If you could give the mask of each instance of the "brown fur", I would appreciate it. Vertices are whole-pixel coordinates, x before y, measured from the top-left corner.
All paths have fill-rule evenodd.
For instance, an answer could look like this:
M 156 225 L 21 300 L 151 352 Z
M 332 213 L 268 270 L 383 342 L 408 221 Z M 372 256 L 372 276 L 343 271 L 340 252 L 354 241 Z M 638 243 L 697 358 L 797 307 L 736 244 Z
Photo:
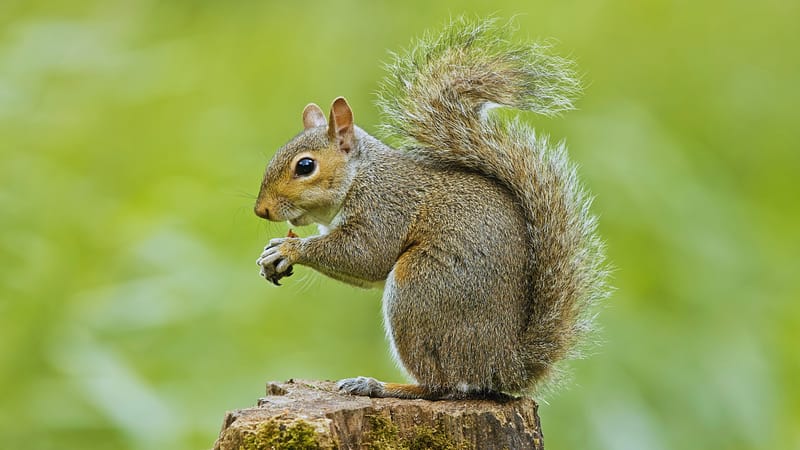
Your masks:
M 561 147 L 553 149 L 522 125 L 503 125 L 486 117 L 485 106 L 490 103 L 521 107 L 536 103 L 524 96 L 539 95 L 530 71 L 522 70 L 519 51 L 493 54 L 481 46 L 480 25 L 472 34 L 448 31 L 447 49 L 423 48 L 431 53 L 413 68 L 419 73 L 408 76 L 396 103 L 408 108 L 408 118 L 397 116 L 392 129 L 413 144 L 404 151 L 392 149 L 354 125 L 352 111 L 343 98 L 334 100 L 327 126 L 315 126 L 321 113 L 308 106 L 304 115 L 304 131 L 278 151 L 266 170 L 255 212 L 260 216 L 300 224 L 316 221 L 328 232 L 306 238 L 274 239 L 259 259 L 263 275 L 271 280 L 294 264 L 303 264 L 341 281 L 364 287 L 384 285 L 383 304 L 384 321 L 394 356 L 417 385 L 386 384 L 364 377 L 342 380 L 341 389 L 354 394 L 414 398 L 446 398 L 529 391 L 549 377 L 557 362 L 569 356 L 582 335 L 589 329 L 588 306 L 604 295 L 601 246 L 594 232 L 594 218 L 588 214 L 588 202 Z M 295 176 L 295 163 L 303 157 L 312 157 L 319 163 L 315 174 Z M 463 48 L 457 38 L 469 37 Z

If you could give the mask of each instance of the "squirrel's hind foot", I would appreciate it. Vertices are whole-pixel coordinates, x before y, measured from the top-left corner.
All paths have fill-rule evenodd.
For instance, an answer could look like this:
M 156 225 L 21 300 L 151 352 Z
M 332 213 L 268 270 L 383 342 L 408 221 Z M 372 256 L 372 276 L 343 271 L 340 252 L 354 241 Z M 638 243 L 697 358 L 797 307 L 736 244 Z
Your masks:
M 507 402 L 515 399 L 515 397 L 499 391 L 481 390 L 468 392 L 456 390 L 435 390 L 422 385 L 412 384 L 384 383 L 370 377 L 359 376 L 359 377 L 343 379 L 337 382 L 337 388 L 347 394 L 380 398 L 423 399 L 430 400 L 490 400 L 500 402 Z
M 384 384 L 373 378 L 369 377 L 359 376 L 359 377 L 343 379 L 336 383 L 339 390 L 352 395 L 356 395 L 374 397 L 386 397 L 385 393 Z
M 436 400 L 470 398 L 476 398 L 470 395 L 453 391 L 437 389 L 432 389 L 423 385 L 415 384 L 384 383 L 370 377 L 358 376 L 360 377 L 350 378 L 341 380 L 336 384 L 339 390 L 352 395 L 356 395 L 367 396 L 375 398 L 391 398 Z M 500 398 L 486 395 L 481 398 Z

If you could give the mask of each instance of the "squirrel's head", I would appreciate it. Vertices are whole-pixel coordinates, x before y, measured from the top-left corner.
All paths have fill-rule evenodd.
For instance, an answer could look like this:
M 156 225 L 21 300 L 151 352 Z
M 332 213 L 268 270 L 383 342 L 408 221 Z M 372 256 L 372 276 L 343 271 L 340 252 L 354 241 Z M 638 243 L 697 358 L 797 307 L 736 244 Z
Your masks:
M 356 142 L 352 111 L 344 98 L 339 96 L 332 104 L 328 122 L 319 106 L 312 103 L 305 107 L 302 115 L 304 130 L 276 152 L 266 169 L 254 211 L 257 216 L 274 221 L 287 221 L 296 226 L 318 223 L 328 225 L 339 210 L 349 188 L 352 177 L 352 169 L 348 164 L 354 152 Z

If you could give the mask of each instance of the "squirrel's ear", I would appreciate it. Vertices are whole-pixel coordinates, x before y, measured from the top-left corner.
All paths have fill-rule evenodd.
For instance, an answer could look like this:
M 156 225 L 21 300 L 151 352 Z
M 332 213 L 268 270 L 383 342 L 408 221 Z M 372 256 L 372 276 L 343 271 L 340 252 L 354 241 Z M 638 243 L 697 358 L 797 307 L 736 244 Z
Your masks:
M 331 139 L 335 139 L 338 145 L 340 150 L 347 152 L 351 150 L 354 143 L 354 128 L 352 111 L 346 100 L 342 97 L 338 97 L 333 102 L 331 108 L 328 126 L 328 134 Z
M 313 103 L 309 103 L 304 109 L 302 114 L 303 120 L 304 129 L 313 128 L 323 126 L 327 124 L 325 118 L 324 114 L 320 107 Z

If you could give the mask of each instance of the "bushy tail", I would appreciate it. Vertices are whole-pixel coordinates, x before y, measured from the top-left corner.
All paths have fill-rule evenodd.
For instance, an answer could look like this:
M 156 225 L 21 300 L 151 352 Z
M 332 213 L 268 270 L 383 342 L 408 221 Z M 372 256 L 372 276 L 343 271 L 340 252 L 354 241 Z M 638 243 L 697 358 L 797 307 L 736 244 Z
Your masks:
M 596 233 L 596 218 L 589 213 L 591 199 L 578 183 L 575 167 L 568 162 L 564 145 L 549 146 L 546 138 L 537 138 L 533 130 L 516 120 L 504 121 L 488 112 L 493 107 L 502 106 L 552 115 L 572 108 L 571 98 L 580 93 L 580 84 L 570 61 L 550 54 L 548 44 L 519 45 L 509 42 L 507 27 L 499 28 L 492 19 L 476 22 L 460 19 L 453 21 L 441 34 L 425 37 L 404 55 L 397 55 L 379 94 L 379 102 L 386 119 L 385 131 L 404 145 L 405 151 L 434 164 L 460 167 L 487 175 L 504 184 L 517 198 L 527 217 L 531 267 L 531 317 L 525 337 L 526 358 L 535 386 L 553 372 L 553 365 L 564 358 L 576 356 L 577 345 L 592 327 L 591 305 L 607 295 L 602 244 Z

